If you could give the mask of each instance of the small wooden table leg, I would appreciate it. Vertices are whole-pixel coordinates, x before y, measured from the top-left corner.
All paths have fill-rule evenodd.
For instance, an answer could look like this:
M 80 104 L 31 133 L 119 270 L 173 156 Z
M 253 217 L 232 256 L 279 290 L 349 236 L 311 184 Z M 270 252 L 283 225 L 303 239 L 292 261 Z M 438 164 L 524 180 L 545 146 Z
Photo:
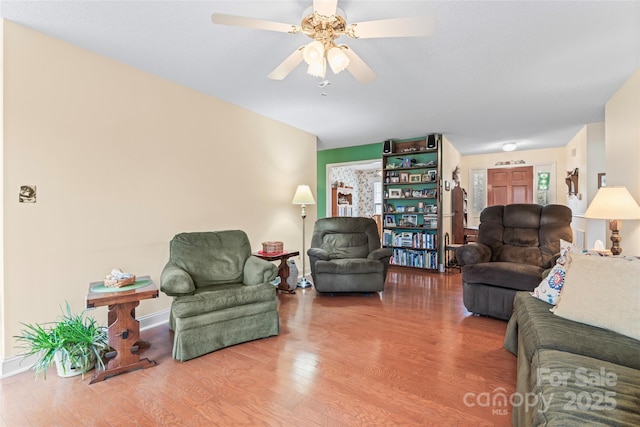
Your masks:
M 101 381 L 115 375 L 139 369 L 143 369 L 156 366 L 157 362 L 147 359 L 140 359 L 138 353 L 141 345 L 149 344 L 139 340 L 139 323 L 135 318 L 135 307 L 139 306 L 139 301 L 128 302 L 110 305 L 108 316 L 109 325 L 108 330 L 109 344 L 115 351 L 115 356 L 109 360 L 105 370 L 97 372 L 88 384 L 92 384 Z
M 287 284 L 287 280 L 290 274 L 290 268 L 287 261 L 288 258 L 282 258 L 278 268 L 278 275 L 281 279 L 281 281 L 277 288 L 277 290 L 282 292 L 286 292 L 290 294 L 295 294 L 295 290 L 291 290 Z

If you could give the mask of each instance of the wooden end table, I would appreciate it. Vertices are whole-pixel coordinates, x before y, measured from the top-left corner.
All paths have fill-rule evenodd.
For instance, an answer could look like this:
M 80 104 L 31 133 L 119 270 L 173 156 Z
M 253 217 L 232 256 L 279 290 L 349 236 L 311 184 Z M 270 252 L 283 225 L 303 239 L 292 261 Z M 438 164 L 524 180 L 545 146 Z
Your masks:
M 272 254 L 261 252 L 252 253 L 253 255 L 264 260 L 271 261 L 275 261 L 280 260 L 280 263 L 278 267 L 278 275 L 281 279 L 280 283 L 276 289 L 281 292 L 285 292 L 291 294 L 295 294 L 295 290 L 290 290 L 287 283 L 287 280 L 290 274 L 290 269 L 288 265 L 287 260 L 292 257 L 299 255 L 299 251 L 294 251 L 292 252 L 284 252 Z
M 89 384 L 99 382 L 116 375 L 135 370 L 156 366 L 157 362 L 147 359 L 140 359 L 137 351 L 150 347 L 148 342 L 139 340 L 139 323 L 135 318 L 135 309 L 141 300 L 159 297 L 158 288 L 149 276 L 142 276 L 137 278 L 135 284 L 121 288 L 107 289 L 102 281 L 90 283 L 86 303 L 87 309 L 102 306 L 108 306 L 108 336 L 109 344 L 115 351 L 107 354 L 106 358 L 110 358 L 104 370 L 97 369 Z

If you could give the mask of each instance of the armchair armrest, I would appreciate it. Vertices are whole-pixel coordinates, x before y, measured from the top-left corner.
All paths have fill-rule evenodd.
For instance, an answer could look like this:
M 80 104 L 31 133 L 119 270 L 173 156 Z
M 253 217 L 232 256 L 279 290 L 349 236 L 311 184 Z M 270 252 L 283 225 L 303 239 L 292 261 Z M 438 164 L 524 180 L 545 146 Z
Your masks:
M 393 252 L 391 249 L 387 248 L 380 248 L 373 250 L 367 257 L 367 259 L 372 260 L 381 260 L 385 258 L 388 258 L 392 256 Z
M 160 281 L 161 286 L 160 287 L 161 291 L 170 296 L 174 296 L 189 295 L 195 293 L 195 285 L 192 278 L 189 273 L 169 261 L 165 266 L 161 274 Z
M 329 253 L 326 251 L 320 248 L 311 248 L 307 250 L 307 254 L 310 258 L 314 258 L 317 260 L 329 260 Z
M 243 284 L 250 286 L 269 282 L 275 279 L 279 269 L 272 263 L 254 256 L 250 256 L 245 263 L 243 271 Z
M 486 262 L 490 261 L 492 252 L 490 247 L 481 243 L 470 243 L 459 247 L 456 251 L 456 258 L 460 266 L 468 265 Z

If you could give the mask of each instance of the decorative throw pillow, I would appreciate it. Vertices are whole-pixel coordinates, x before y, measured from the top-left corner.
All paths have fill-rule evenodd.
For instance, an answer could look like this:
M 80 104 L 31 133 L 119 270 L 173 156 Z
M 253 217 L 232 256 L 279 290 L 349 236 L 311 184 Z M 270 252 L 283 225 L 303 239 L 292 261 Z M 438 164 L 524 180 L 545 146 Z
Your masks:
M 640 275 L 640 260 L 633 258 L 589 256 L 578 255 L 569 253 L 563 288 L 556 307 L 550 309 L 558 316 L 574 321 L 611 330 L 635 339 L 640 340 L 640 284 L 638 279 Z
M 571 243 L 560 239 L 560 255 L 556 262 L 556 265 L 552 268 L 548 274 L 531 293 L 531 295 L 553 305 L 557 304 L 565 279 L 565 265 L 567 261 L 567 254 L 571 252 L 579 253 L 583 250 L 575 246 Z

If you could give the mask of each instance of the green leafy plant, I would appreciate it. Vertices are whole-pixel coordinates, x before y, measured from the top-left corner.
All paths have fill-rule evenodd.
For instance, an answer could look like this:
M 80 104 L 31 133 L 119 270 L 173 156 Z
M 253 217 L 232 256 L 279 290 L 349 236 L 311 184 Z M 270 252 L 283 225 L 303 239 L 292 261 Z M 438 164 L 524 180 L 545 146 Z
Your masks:
M 99 325 L 95 319 L 86 316 L 84 311 L 78 314 L 72 313 L 70 306 L 66 302 L 66 309 L 57 321 L 40 324 L 21 324 L 24 326 L 19 335 L 14 336 L 18 344 L 17 348 L 24 350 L 21 355 L 25 358 L 36 355 L 39 357 L 32 367 L 37 377 L 41 372 L 46 380 L 46 371 L 54 362 L 57 352 L 64 366 L 67 360 L 71 366 L 81 371 L 84 379 L 84 373 L 97 363 L 99 369 L 105 369 L 102 357 L 110 348 L 108 341 L 107 329 Z

